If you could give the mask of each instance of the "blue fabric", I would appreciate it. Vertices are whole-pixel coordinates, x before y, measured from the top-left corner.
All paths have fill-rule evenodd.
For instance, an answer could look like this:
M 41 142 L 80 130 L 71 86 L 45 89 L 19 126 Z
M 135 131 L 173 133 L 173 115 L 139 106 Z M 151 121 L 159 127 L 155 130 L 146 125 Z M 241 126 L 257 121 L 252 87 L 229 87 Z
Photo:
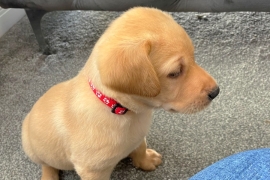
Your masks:
M 270 148 L 266 148 L 262 149 L 251 150 L 232 155 L 217 162 L 203 170 L 198 173 L 189 179 L 192 180 L 270 180 Z

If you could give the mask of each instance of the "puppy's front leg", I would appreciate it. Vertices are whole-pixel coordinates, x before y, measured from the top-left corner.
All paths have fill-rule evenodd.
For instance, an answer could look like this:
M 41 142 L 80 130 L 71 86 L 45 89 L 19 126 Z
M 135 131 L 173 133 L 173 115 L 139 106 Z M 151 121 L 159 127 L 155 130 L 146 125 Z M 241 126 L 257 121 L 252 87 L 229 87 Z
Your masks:
M 162 163 L 161 156 L 161 155 L 154 150 L 150 149 L 147 149 L 146 139 L 144 137 L 144 139 L 140 146 L 132 152 L 132 153 L 128 156 L 132 158 L 134 166 L 142 169 L 148 171 L 155 170 L 157 166 L 161 164 Z
M 42 165 L 42 175 L 41 180 L 59 180 L 59 176 L 58 174 L 59 172 L 60 171 L 52 167 L 44 165 Z
M 95 169 L 97 170 L 91 170 L 87 168 L 81 168 L 77 166 L 77 168 L 75 165 L 75 169 L 79 176 L 80 176 L 81 180 L 109 180 L 114 167 L 106 168 L 108 169 L 99 170 Z

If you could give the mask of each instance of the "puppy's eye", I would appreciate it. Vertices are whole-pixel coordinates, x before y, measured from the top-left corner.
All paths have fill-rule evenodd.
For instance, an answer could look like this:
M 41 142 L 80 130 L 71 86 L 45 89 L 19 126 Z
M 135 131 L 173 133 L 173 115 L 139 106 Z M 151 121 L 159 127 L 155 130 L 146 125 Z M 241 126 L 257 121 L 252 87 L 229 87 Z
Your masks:
M 168 74 L 168 77 L 174 79 L 180 76 L 181 72 L 180 70 L 179 72 L 175 72 Z

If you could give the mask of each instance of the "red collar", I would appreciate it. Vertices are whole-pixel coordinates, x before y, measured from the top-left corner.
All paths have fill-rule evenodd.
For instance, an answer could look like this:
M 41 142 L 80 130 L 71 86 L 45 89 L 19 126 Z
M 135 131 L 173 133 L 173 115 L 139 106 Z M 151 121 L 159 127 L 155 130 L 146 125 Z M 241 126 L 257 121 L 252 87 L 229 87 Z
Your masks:
M 91 81 L 89 81 L 89 84 L 95 95 L 105 104 L 109 107 L 111 108 L 111 112 L 115 114 L 121 115 L 125 114 L 128 110 L 128 109 L 124 107 L 119 103 L 113 99 L 106 96 L 96 89 L 94 85 L 93 85 Z

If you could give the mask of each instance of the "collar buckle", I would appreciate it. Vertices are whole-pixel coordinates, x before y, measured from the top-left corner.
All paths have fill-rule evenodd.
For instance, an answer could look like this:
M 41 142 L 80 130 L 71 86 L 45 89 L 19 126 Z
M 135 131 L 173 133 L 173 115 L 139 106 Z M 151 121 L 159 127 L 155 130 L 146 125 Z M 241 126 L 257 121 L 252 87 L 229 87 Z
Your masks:
M 111 112 L 115 114 L 123 115 L 129 110 L 121 105 L 122 104 L 117 103 L 112 107 Z

